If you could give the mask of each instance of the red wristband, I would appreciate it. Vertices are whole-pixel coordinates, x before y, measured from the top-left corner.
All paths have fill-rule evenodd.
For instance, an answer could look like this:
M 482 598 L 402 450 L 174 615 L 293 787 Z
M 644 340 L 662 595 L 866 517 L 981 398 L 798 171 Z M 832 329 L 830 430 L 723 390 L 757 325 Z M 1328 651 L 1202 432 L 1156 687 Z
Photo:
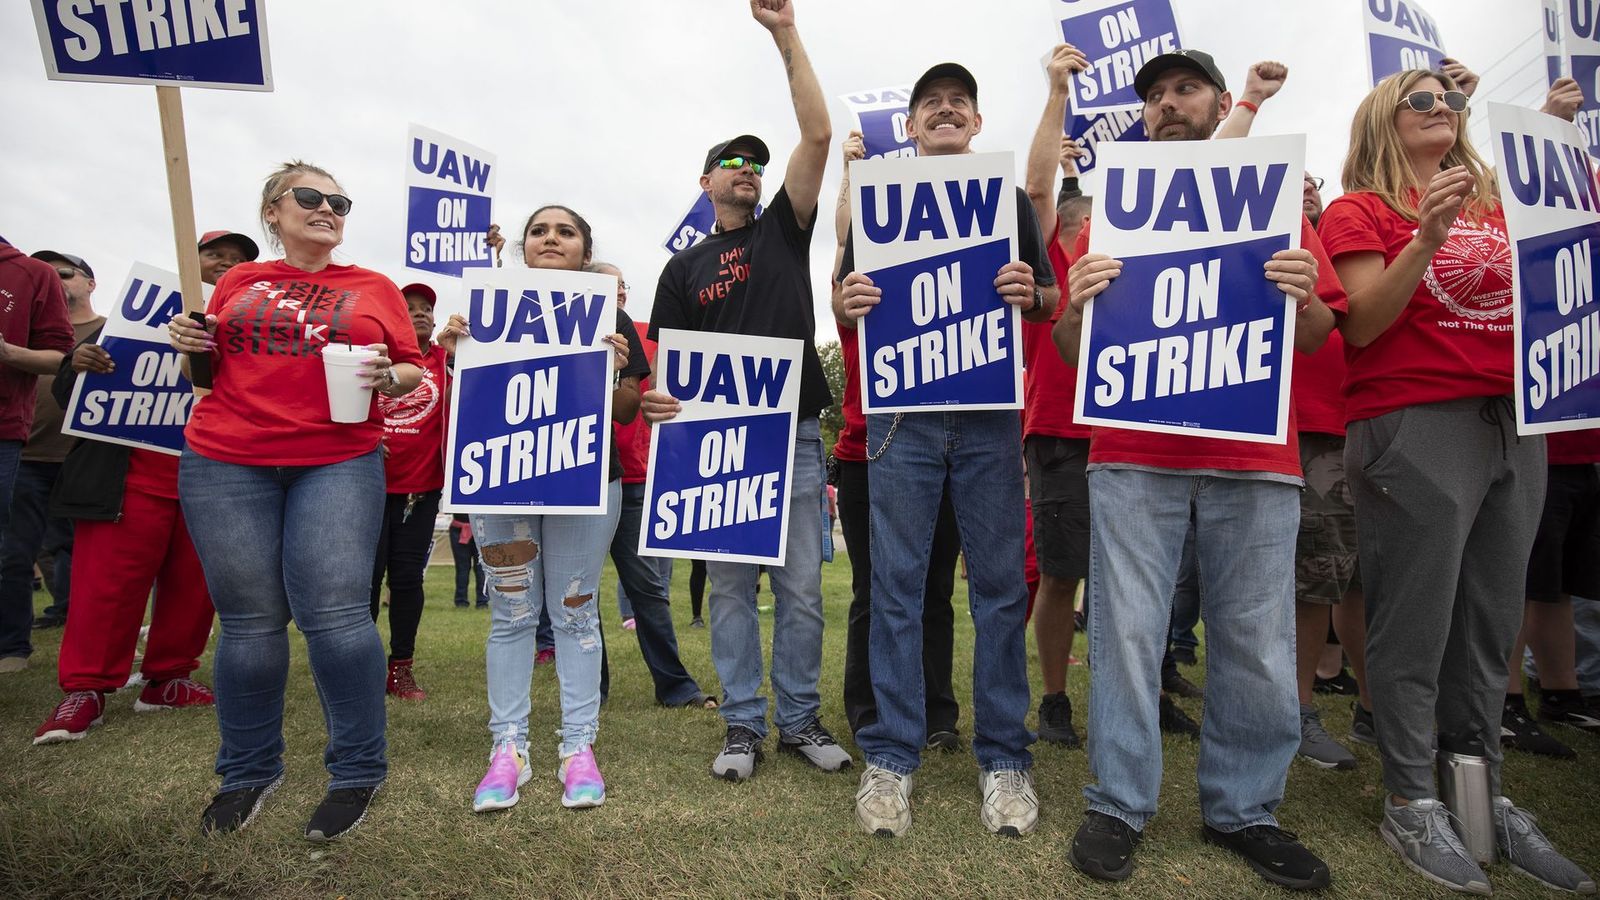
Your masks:
M 1259 114 L 1259 109 L 1258 105 L 1250 101 L 1242 99 L 1235 101 L 1235 105 L 1249 109 L 1254 114 Z

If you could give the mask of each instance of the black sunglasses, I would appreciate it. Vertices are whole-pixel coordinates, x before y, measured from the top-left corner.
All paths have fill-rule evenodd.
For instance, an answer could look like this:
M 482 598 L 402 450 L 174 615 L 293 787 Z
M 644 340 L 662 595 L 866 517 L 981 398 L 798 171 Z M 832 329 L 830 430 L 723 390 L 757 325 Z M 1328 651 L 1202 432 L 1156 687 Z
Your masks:
M 79 272 L 73 268 L 64 267 L 55 269 L 62 281 L 68 281 L 78 276 Z
M 1411 109 L 1419 113 L 1427 113 L 1433 110 L 1440 99 L 1450 111 L 1459 113 L 1465 111 L 1468 105 L 1468 96 L 1460 91 L 1431 92 L 1427 91 L 1415 91 L 1406 95 L 1398 105 L 1409 105 Z
M 351 199 L 341 194 L 326 194 L 316 189 L 302 186 L 288 189 L 274 199 L 274 203 L 286 196 L 292 194 L 297 204 L 306 210 L 317 210 L 326 201 L 330 209 L 335 215 L 343 217 L 348 214 L 353 204 Z

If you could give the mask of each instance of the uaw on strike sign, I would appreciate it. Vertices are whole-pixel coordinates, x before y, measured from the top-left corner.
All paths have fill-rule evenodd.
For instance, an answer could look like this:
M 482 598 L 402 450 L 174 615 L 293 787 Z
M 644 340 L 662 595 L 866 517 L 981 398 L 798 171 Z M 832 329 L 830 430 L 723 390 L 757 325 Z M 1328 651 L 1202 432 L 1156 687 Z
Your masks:
M 1173 0 L 1051 0 L 1051 8 L 1064 41 L 1075 46 L 1085 54 L 1090 68 L 1072 76 L 1071 109 L 1082 115 L 1136 108 L 1143 105 L 1134 88 L 1135 75 L 1145 62 L 1156 56 L 1183 48 Z
M 1085 305 L 1080 348 L 1075 421 L 1083 424 L 1281 444 L 1287 441 L 1295 303 L 1264 276 L 1264 265 L 1276 251 L 1299 248 L 1304 135 L 1214 141 L 1107 144 L 1102 161 L 1105 186 L 1092 214 L 1089 251 L 1122 260 L 1122 272 Z
M 110 373 L 83 372 L 77 377 L 61 431 L 74 436 L 176 455 L 186 446 L 183 433 L 196 398 L 189 380 L 182 374 L 181 355 L 169 345 L 166 323 L 184 311 L 177 275 L 140 263 L 135 263 L 96 343 L 111 356 L 115 369 Z
M 1528 109 L 1497 103 L 1489 105 L 1490 129 L 1507 228 L 1512 245 L 1516 407 L 1519 435 L 1600 427 L 1600 304 L 1596 304 L 1596 250 L 1600 248 L 1600 189 L 1594 176 L 1596 161 L 1587 151 L 1587 139 L 1573 123 Z
M 406 258 L 406 267 L 459 278 L 467 268 L 486 268 L 493 265 L 486 235 L 491 224 L 496 162 L 493 154 L 444 134 L 413 124 L 408 133 Z
M 852 161 L 850 168 L 853 211 L 851 246 L 855 271 L 866 274 L 882 292 L 881 300 L 858 324 L 863 413 L 902 412 L 956 408 L 975 410 L 1020 408 L 1022 399 L 1020 312 L 1002 300 L 993 283 L 1001 268 L 1017 258 L 1017 208 L 1010 152 Z
M 607 275 L 542 269 L 495 269 L 477 276 L 481 281 L 467 288 L 469 337 L 458 342 L 447 448 L 447 475 L 442 503 L 445 511 L 475 513 L 605 514 L 610 461 L 613 349 L 605 338 L 616 331 L 616 277 Z
M 263 0 L 31 0 L 48 78 L 55 80 L 103 82 L 269 91 L 272 87 Z

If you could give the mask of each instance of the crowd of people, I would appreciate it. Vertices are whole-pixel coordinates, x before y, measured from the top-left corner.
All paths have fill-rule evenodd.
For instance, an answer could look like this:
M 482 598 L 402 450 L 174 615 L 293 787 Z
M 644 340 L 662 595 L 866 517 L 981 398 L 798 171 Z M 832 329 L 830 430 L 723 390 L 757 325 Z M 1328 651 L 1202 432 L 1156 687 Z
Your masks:
M 1328 886 L 1330 867 L 1275 818 L 1293 760 L 1345 771 L 1358 760 L 1325 729 L 1311 698 L 1320 689 L 1353 697 L 1349 739 L 1378 747 L 1384 787 L 1380 839 L 1427 880 L 1483 895 L 1491 888 L 1435 782 L 1436 748 L 1465 748 L 1486 761 L 1499 856 L 1549 887 L 1592 894 L 1596 882 L 1561 854 L 1501 782 L 1502 747 L 1561 757 L 1575 752 L 1538 723 L 1600 733 L 1599 685 L 1578 680 L 1600 647 L 1579 652 L 1573 597 L 1600 599 L 1600 430 L 1525 437 L 1515 427 L 1509 243 L 1492 171 L 1469 142 L 1465 116 L 1479 78 L 1460 62 L 1388 76 L 1354 110 L 1340 196 L 1323 210 L 1321 178 L 1305 173 L 1299 248 L 1276 252 L 1257 275 L 1293 300 L 1295 361 L 1288 443 L 1273 444 L 1078 425 L 1072 412 L 1084 307 L 1116 280 L 1123 263 L 1091 249 L 1091 198 L 1078 190 L 1076 145 L 1060 136 L 1074 74 L 1090 64 L 1074 46 L 1056 46 L 1016 208 L 1016 257 L 994 272 L 994 289 L 1024 322 L 1025 410 L 862 414 L 856 328 L 886 298 L 854 261 L 848 174 L 838 193 L 831 301 L 845 366 L 843 397 L 833 396 L 817 351 L 810 247 L 834 131 L 788 0 L 754 0 L 751 14 L 771 34 L 787 76 L 800 139 L 759 218 L 769 146 L 748 133 L 713 145 L 698 181 L 716 213 L 716 229 L 663 268 L 648 324 L 617 314 L 608 515 L 457 515 L 446 533 L 459 563 L 454 604 L 487 606 L 488 763 L 471 808 L 508 809 L 531 776 L 529 681 L 536 663 L 552 660 L 560 686 L 559 776 L 569 809 L 606 801 L 595 745 L 610 677 L 598 597 L 608 554 L 660 704 L 717 710 L 727 725 L 709 774 L 734 782 L 755 776 L 769 729 L 768 669 L 777 747 L 828 773 L 857 763 L 821 721 L 822 575 L 831 483 L 852 572 L 843 684 L 846 724 L 863 756 L 854 813 L 863 832 L 894 838 L 911 828 L 914 775 L 925 752 L 963 748 L 953 671 L 956 564 L 962 559 L 974 632 L 971 725 L 984 828 L 1009 837 L 1033 832 L 1040 814 L 1030 744 L 1086 745 L 1093 780 L 1068 859 L 1093 879 L 1125 880 L 1159 801 L 1163 731 L 1196 737 L 1202 832 L 1270 882 L 1296 889 Z M 34 735 L 35 744 L 80 739 L 104 717 L 108 694 L 142 678 L 137 711 L 215 705 L 220 788 L 201 816 L 206 834 L 246 828 L 284 776 L 282 729 L 291 619 L 303 637 L 327 729 L 328 792 L 305 826 L 309 839 L 334 839 L 360 824 L 387 775 L 385 696 L 422 701 L 413 665 L 442 487 L 451 359 L 468 326 L 460 315 L 436 324 L 434 290 L 333 260 L 353 204 L 331 173 L 294 161 L 265 179 L 259 223 L 281 258 L 263 261 L 254 240 L 230 230 L 206 233 L 197 248 L 211 293 L 203 323 L 180 315 L 167 325 L 174 349 L 210 358 L 213 391 L 193 408 L 181 457 L 60 435 L 62 409 L 81 374 L 113 371 L 92 306 L 93 269 L 77 255 L 0 246 L 0 388 L 0 673 L 27 667 L 33 560 L 53 548 L 47 584 L 66 612 L 58 669 L 63 698 Z M 765 567 L 775 606 L 770 665 L 763 655 L 755 564 L 696 562 L 721 696 L 706 694 L 681 661 L 669 606 L 670 562 L 637 555 L 650 427 L 682 409 L 649 375 L 660 329 L 791 338 L 804 342 L 785 565 Z M 1277 61 L 1252 65 L 1236 98 L 1210 54 L 1184 49 L 1148 59 L 1134 79 L 1150 141 L 1241 138 L 1289 75 Z M 983 126 L 977 79 L 957 62 L 926 70 L 910 92 L 905 131 L 921 157 L 969 153 Z M 488 234 L 530 267 L 611 274 L 627 306 L 622 271 L 595 258 L 595 231 L 580 212 L 553 203 L 533 210 L 514 241 Z M 323 386 L 321 347 L 334 342 L 375 350 L 362 372 L 376 397 L 364 422 L 333 422 Z M 1089 710 L 1077 719 L 1066 693 L 1075 631 L 1088 631 Z M 1551 87 L 1543 111 L 1572 119 L 1583 93 L 1567 78 Z M 1044 691 L 1034 714 L 1026 642 L 1031 617 Z M 211 688 L 192 678 L 213 627 L 219 621 Z M 1523 647 L 1538 667 L 1538 715 L 1523 700 Z M 1197 620 L 1204 622 L 1204 687 L 1188 682 Z M 841 401 L 845 426 L 825 449 L 818 417 Z M 386 581 L 390 641 L 387 659 L 376 627 Z M 139 675 L 131 671 L 147 605 L 153 608 Z M 866 156 L 860 133 L 842 142 L 845 163 Z M 1199 724 L 1178 702 L 1204 698 Z

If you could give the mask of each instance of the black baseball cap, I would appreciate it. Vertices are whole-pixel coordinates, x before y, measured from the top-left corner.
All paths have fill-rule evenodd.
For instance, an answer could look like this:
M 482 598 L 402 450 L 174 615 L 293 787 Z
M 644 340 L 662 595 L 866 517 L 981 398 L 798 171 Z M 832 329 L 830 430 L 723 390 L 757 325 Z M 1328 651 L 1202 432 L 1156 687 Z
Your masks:
M 1153 57 L 1140 68 L 1135 77 L 1134 86 L 1137 96 L 1143 101 L 1148 90 L 1161 75 L 1174 68 L 1186 68 L 1200 73 L 1215 85 L 1219 91 L 1226 92 L 1227 88 L 1223 77 L 1210 54 L 1200 50 L 1183 49 Z
M 744 155 L 764 167 L 770 160 L 770 152 L 766 144 L 754 135 L 744 134 L 714 145 L 707 154 L 702 174 L 709 173 L 719 160 L 727 156 L 729 150 L 735 148 L 745 151 Z
M 95 278 L 92 268 L 79 256 L 51 250 L 42 250 L 31 254 L 32 258 L 53 264 L 63 262 L 82 271 L 90 280 Z
M 977 101 L 977 86 L 975 78 L 967 68 L 954 62 L 945 62 L 933 66 L 920 76 L 913 87 L 907 109 L 914 110 L 919 98 L 934 81 L 945 79 L 952 79 L 961 83 L 967 90 L 973 101 Z

